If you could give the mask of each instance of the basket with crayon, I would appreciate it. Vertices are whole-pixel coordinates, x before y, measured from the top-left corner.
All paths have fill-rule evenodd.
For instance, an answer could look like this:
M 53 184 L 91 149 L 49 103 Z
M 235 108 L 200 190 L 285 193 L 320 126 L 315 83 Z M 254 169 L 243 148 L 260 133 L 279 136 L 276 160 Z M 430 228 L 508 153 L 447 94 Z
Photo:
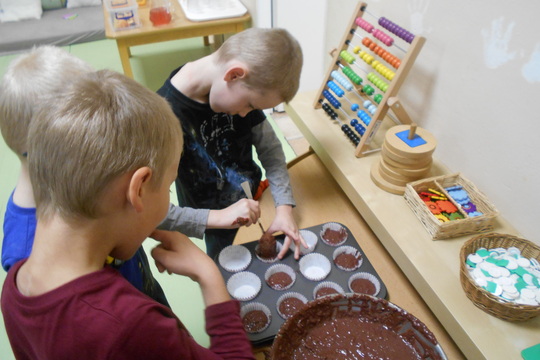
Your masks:
M 455 237 L 464 235 L 491 231 L 498 212 L 485 195 L 481 193 L 473 183 L 466 179 L 459 173 L 455 174 L 428 178 L 407 184 L 404 196 L 406 201 L 416 215 L 433 238 L 435 240 Z

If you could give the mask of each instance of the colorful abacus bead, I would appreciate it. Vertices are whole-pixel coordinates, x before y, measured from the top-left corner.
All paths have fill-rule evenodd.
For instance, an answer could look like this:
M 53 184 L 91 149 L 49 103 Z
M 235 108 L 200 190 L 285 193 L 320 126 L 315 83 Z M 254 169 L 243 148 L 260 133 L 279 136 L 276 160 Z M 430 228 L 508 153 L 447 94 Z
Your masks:
M 363 79 L 354 72 L 351 68 L 345 66 L 341 68 L 343 72 L 351 81 L 357 85 L 360 85 L 363 81 Z
M 382 102 L 383 96 L 380 94 L 376 94 L 374 97 L 374 101 L 378 104 L 380 104 L 381 100 Z
M 376 30 L 373 30 L 373 36 L 378 39 L 382 42 L 387 46 L 392 46 L 394 41 L 390 36 L 386 34 L 382 31 L 378 29 L 374 29 Z
M 342 50 L 340 53 L 340 57 L 348 63 L 350 64 L 354 63 L 354 56 L 352 55 L 348 52 L 346 50 Z
M 392 66 L 397 69 L 400 66 L 401 62 L 398 58 L 377 45 L 370 39 L 366 37 L 362 40 L 362 44 L 369 48 L 372 51 Z
M 367 32 L 370 33 L 373 31 L 374 27 L 373 25 L 363 19 L 359 17 L 355 20 L 355 22 L 359 27 L 363 29 Z
M 370 81 L 378 88 L 383 92 L 387 92 L 386 91 L 388 87 L 388 84 L 386 83 L 375 74 L 371 72 L 370 72 L 367 77 L 369 81 Z
M 357 114 L 364 124 L 369 125 L 371 121 L 371 117 L 363 110 L 359 110 L 357 113 Z
M 328 88 L 334 92 L 338 97 L 342 97 L 344 95 L 344 91 L 335 83 L 332 81 L 328 81 L 327 84 Z
M 365 85 L 362 89 L 363 92 L 370 96 L 373 95 L 374 91 L 373 87 L 372 87 L 369 85 Z
M 377 109 L 376 105 L 375 105 L 368 100 L 365 100 L 363 104 L 364 108 L 366 108 L 371 115 L 374 115 Z
M 341 104 L 328 90 L 323 90 L 323 96 L 328 100 L 330 104 L 336 108 L 340 108 Z
M 402 39 L 407 42 L 411 44 L 415 37 L 413 34 L 397 25 L 389 20 L 383 17 L 381 17 L 378 21 L 379 25 L 381 26 Z
M 322 108 L 331 119 L 334 120 L 338 117 L 337 113 L 332 109 L 330 105 L 326 103 L 322 103 Z
M 356 135 L 355 135 L 353 131 L 347 124 L 343 124 L 341 127 L 341 129 L 345 134 L 353 143 L 356 147 L 359 144 L 360 140 L 360 138 Z
M 371 64 L 374 69 L 387 79 L 391 81 L 394 77 L 395 75 L 395 73 L 378 61 L 373 61 L 372 64 Z
M 357 119 L 351 119 L 350 123 L 354 128 L 360 135 L 360 136 L 364 135 L 365 131 L 366 131 L 365 127 L 361 125 Z
M 353 53 L 358 54 L 361 50 L 362 49 L 358 46 L 355 46 L 353 49 Z
M 366 51 L 362 51 L 358 54 L 361 59 L 369 65 L 371 65 L 375 58 L 371 55 L 365 52 Z
M 340 73 L 336 70 L 333 70 L 331 73 L 332 78 L 348 91 L 352 91 L 354 88 L 352 84 Z
M 345 134 L 353 143 L 356 147 L 359 144 L 360 140 L 360 138 L 354 134 L 353 130 L 346 124 L 342 124 L 341 129 Z M 322 105 L 322 108 L 329 117 L 333 120 L 339 119 L 337 114 L 328 103 L 324 103 L 321 98 L 319 101 Z

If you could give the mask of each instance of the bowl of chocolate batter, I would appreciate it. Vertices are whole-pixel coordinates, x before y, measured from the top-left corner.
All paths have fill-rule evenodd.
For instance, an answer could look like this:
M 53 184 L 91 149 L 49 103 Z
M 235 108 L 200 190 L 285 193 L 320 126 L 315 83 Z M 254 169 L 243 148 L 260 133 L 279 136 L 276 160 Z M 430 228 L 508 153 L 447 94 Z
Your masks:
M 271 351 L 273 360 L 338 359 L 356 360 L 361 359 L 373 359 L 428 360 L 446 360 L 447 358 L 432 332 L 416 317 L 397 306 L 383 299 L 363 294 L 349 294 L 327 295 L 310 302 L 285 322 L 276 336 Z

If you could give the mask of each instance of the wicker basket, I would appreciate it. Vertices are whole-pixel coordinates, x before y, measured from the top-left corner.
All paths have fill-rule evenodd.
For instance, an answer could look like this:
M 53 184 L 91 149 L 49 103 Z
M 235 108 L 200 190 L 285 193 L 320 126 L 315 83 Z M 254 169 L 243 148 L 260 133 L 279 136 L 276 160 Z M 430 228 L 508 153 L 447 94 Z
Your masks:
M 449 175 L 441 176 L 424 179 L 407 184 L 404 196 L 406 201 L 416 215 L 434 240 L 443 239 L 484 232 L 492 231 L 496 216 L 498 212 L 485 195 L 480 192 L 473 183 L 463 177 L 460 173 Z M 445 194 L 451 202 L 455 205 L 464 217 L 464 219 L 454 220 L 446 222 L 442 222 L 433 215 L 418 194 L 419 192 L 430 191 L 427 189 L 434 189 Z M 460 206 L 449 196 L 444 188 L 459 185 L 466 190 L 471 200 L 476 206 L 477 210 L 484 214 L 474 217 L 469 217 L 466 212 L 462 211 Z
M 515 247 L 520 249 L 523 257 L 530 258 L 534 258 L 540 261 L 540 246 L 526 240 L 511 235 L 494 233 L 490 233 L 474 237 L 467 241 L 462 247 L 460 253 L 460 279 L 462 287 L 466 295 L 478 308 L 491 315 L 504 320 L 511 321 L 525 321 L 540 315 L 540 306 L 524 305 L 510 302 L 492 294 L 479 286 L 475 282 L 470 276 L 466 264 L 467 256 L 480 248 L 490 249 L 499 247 L 504 248 Z

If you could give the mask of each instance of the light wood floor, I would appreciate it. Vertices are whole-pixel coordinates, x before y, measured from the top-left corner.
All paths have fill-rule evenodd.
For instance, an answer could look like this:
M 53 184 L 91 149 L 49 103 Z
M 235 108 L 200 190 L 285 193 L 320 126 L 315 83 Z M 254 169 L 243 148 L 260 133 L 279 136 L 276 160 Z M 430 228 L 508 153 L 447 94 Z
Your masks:
M 296 155 L 300 155 L 305 153 L 309 148 L 309 144 L 300 131 L 289 117 L 286 112 L 280 112 L 274 111 L 271 115 L 277 125 L 283 134 L 288 143 L 294 151 Z

